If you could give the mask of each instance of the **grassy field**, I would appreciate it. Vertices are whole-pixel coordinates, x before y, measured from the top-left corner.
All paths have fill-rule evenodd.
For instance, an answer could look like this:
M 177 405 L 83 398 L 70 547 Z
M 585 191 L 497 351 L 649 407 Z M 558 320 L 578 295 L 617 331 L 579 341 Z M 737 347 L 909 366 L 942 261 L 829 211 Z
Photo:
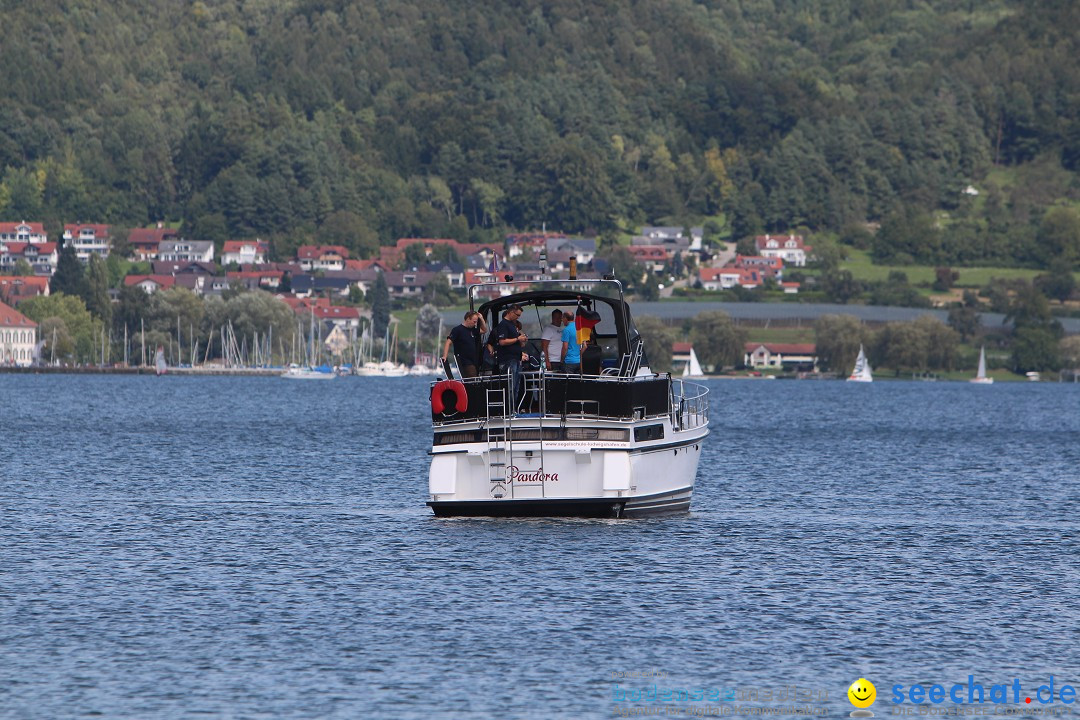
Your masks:
M 872 263 L 868 251 L 849 249 L 849 259 L 841 263 L 841 267 L 850 271 L 856 279 L 871 281 L 884 281 L 892 270 L 906 273 L 911 284 L 933 283 L 935 279 L 935 267 L 923 265 L 893 266 L 885 265 L 876 265 Z M 1043 271 L 1017 268 L 963 267 L 956 267 L 952 269 L 960 274 L 955 284 L 960 287 L 978 288 L 983 286 L 992 278 L 1014 279 L 1018 278 L 1030 280 Z
M 815 343 L 814 327 L 796 327 L 770 328 L 748 327 L 748 342 L 761 343 Z

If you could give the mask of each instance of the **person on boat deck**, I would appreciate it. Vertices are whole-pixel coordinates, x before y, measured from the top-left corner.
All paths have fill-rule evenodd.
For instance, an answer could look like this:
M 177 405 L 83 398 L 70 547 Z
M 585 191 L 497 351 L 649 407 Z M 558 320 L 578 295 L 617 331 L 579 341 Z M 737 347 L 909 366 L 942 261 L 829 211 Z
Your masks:
M 561 328 L 563 315 L 561 310 L 556 309 L 551 312 L 551 323 L 542 330 L 541 344 L 547 371 L 562 372 L 562 349 Z
M 562 331 L 562 357 L 563 371 L 568 374 L 579 374 L 581 369 L 581 351 L 582 347 L 577 340 L 577 329 L 574 322 L 575 315 L 573 311 L 563 311 L 563 318 L 565 325 Z
M 496 357 L 500 373 L 510 371 L 512 381 L 511 390 L 516 403 L 520 380 L 522 349 L 527 340 L 527 336 L 516 327 L 515 323 L 523 312 L 519 306 L 512 306 L 503 313 L 503 320 L 495 327 Z
M 486 324 L 482 316 L 477 311 L 469 311 L 465 313 L 463 322 L 451 330 L 445 341 L 441 361 L 446 362 L 452 344 L 462 378 L 468 378 L 477 377 L 480 364 L 479 352 L 482 333 L 486 333 L 487 329 Z

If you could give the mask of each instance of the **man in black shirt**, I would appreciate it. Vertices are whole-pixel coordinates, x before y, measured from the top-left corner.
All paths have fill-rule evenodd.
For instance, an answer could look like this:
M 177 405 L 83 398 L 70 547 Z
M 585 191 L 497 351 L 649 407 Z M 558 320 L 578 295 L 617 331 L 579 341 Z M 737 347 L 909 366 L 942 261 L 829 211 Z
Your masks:
M 452 329 L 445 342 L 442 357 L 444 364 L 447 359 L 449 350 L 452 344 L 460 373 L 463 378 L 477 377 L 480 364 L 480 341 L 487 328 L 482 316 L 476 311 L 467 311 L 464 317 L 463 323 Z
M 520 384 L 520 369 L 522 349 L 527 340 L 527 336 L 517 328 L 515 323 L 522 314 L 521 306 L 512 306 L 504 312 L 503 319 L 495 328 L 496 354 L 500 374 L 510 370 L 512 381 L 512 394 L 515 404 Z

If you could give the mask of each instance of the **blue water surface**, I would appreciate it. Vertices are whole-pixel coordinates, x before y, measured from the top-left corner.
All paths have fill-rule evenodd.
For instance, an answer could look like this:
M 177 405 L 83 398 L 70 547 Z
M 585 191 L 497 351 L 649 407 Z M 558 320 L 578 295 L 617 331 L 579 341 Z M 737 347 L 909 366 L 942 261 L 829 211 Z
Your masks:
M 775 382 L 710 381 L 713 415 L 690 515 L 650 521 L 435 519 L 425 505 L 430 431 L 425 380 L 412 378 L 346 378 L 327 383 L 299 383 L 270 378 L 218 378 L 0 375 L 0 717 L 474 718 L 601 718 L 673 707 L 685 715 L 723 705 L 736 716 L 752 707 L 810 707 L 839 718 L 852 710 L 845 689 L 861 675 L 877 684 L 877 715 L 891 712 L 892 685 L 1021 682 L 1026 698 L 1043 682 L 1080 684 L 1080 527 L 1080 385 L 1026 384 Z M 651 700 L 657 689 L 735 689 L 735 701 Z M 792 686 L 815 694 L 812 704 L 775 701 Z

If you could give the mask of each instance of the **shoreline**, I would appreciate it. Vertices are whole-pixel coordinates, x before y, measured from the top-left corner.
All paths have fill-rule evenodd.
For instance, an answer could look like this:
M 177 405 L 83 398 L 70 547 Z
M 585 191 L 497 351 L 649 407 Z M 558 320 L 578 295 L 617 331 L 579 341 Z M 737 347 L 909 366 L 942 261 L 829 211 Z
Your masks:
M 117 375 L 157 375 L 156 370 L 153 366 L 139 367 L 105 367 L 83 366 L 59 367 L 49 366 L 27 367 L 1 366 L 0 373 L 13 374 L 94 374 Z M 239 376 L 262 377 L 277 377 L 285 373 L 285 368 L 233 368 L 217 367 L 203 368 L 168 368 L 166 375 L 191 376 Z

